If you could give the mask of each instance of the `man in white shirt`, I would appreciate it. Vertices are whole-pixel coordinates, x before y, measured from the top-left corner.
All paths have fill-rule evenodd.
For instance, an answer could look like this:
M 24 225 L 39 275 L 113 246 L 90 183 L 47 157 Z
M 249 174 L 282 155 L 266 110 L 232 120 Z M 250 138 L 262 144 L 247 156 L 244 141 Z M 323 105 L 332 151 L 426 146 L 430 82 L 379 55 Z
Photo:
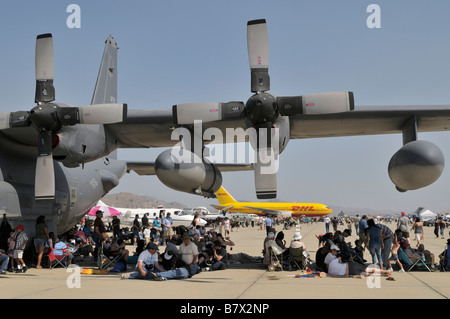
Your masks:
M 326 233 L 330 232 L 329 231 L 330 221 L 331 221 L 329 217 L 327 215 L 324 219 L 326 229 Z
M 197 274 L 199 268 L 198 261 L 198 256 L 199 254 L 197 245 L 192 242 L 189 235 L 186 231 L 182 236 L 183 243 L 179 247 L 179 252 L 181 260 L 185 263 L 189 270 L 190 277 Z
M 159 263 L 158 258 L 158 246 L 154 243 L 150 243 L 144 251 L 139 255 L 137 264 L 135 272 L 129 275 L 122 275 L 121 279 L 151 279 L 159 281 L 164 281 L 170 279 L 184 279 L 188 277 L 188 271 L 183 267 L 166 271 Z

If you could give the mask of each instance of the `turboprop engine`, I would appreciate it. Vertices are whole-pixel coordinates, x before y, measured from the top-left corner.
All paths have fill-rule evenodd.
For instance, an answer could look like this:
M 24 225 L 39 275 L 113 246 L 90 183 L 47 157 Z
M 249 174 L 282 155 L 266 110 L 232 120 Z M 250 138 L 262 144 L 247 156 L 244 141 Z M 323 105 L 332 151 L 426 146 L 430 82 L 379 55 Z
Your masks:
M 221 173 L 213 164 L 206 161 L 197 155 L 189 151 L 180 149 L 172 148 L 161 153 L 157 158 L 155 162 L 155 172 L 161 182 L 168 187 L 175 190 L 213 198 L 215 192 L 219 189 L 222 183 L 222 177 Z
M 416 140 L 406 144 L 392 156 L 388 166 L 388 171 L 390 179 L 396 186 L 397 190 L 404 192 L 408 190 L 415 190 L 429 185 L 435 182 L 440 176 L 444 168 L 445 160 L 441 150 L 434 144 L 430 142 L 421 140 Z

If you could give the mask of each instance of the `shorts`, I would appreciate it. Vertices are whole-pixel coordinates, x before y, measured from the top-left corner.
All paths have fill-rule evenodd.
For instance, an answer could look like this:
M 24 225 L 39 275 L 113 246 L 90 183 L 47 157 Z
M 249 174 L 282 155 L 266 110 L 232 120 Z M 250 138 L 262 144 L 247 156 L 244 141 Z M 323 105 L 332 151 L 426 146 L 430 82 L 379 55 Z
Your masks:
M 39 238 L 35 238 L 34 241 L 35 247 L 48 247 L 48 240 Z
M 421 233 L 415 233 L 416 240 L 418 241 L 422 240 L 422 238 L 423 234 Z
M 398 255 L 399 254 L 396 254 L 392 253 L 392 257 L 391 255 L 390 260 L 396 261 L 399 260 Z
M 22 259 L 23 257 L 23 250 L 16 250 L 18 249 L 14 250 L 14 258 L 18 258 Z

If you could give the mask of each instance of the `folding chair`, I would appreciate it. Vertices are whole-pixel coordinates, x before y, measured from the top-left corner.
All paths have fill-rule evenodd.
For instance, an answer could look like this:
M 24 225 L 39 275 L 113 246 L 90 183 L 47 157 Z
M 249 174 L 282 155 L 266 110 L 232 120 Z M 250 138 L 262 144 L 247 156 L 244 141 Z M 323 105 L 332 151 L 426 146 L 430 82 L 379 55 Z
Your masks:
M 302 270 L 306 269 L 306 257 L 304 256 L 303 247 L 295 248 L 289 247 L 289 270 L 292 270 L 294 265 L 298 268 L 296 269 Z
M 400 248 L 398 250 L 398 255 L 399 259 L 402 263 L 406 269 L 407 272 L 411 271 L 415 266 L 419 270 L 423 270 L 427 269 L 430 273 L 431 271 L 425 260 L 425 259 L 424 255 L 423 255 L 415 260 L 415 262 L 412 261 L 403 250 L 404 249 Z
M 56 254 L 57 255 L 54 254 L 55 250 L 53 247 L 50 252 L 49 252 L 47 256 L 49 260 L 49 268 L 52 269 L 58 266 L 59 265 L 65 268 L 67 268 L 69 254 L 67 253 L 63 253 L 62 255 Z
M 104 243 L 102 242 L 98 250 L 98 254 L 97 265 L 99 269 L 105 269 L 109 267 L 112 267 L 116 262 L 122 258 L 122 257 L 119 252 L 111 252 L 111 250 L 104 247 Z
M 269 243 L 269 249 L 270 257 L 271 261 L 269 267 L 268 265 L 268 270 L 272 272 L 273 271 L 277 268 L 281 268 L 282 271 L 283 269 L 282 265 L 283 261 L 283 256 L 284 250 L 283 250 L 278 246 L 274 240 L 270 240 Z M 281 260 L 281 264 L 278 258 L 279 256 Z

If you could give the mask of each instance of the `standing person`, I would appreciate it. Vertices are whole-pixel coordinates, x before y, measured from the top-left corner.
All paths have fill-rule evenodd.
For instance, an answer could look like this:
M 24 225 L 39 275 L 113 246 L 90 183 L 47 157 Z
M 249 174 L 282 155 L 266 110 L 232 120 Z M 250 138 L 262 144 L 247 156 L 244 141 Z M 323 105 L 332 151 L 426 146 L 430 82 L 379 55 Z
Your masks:
M 439 227 L 440 229 L 439 222 L 440 220 L 437 216 L 434 224 L 434 233 L 437 239 L 438 237 L 439 239 Z
M 24 227 L 23 225 L 19 225 L 15 227 L 16 232 L 15 241 L 14 258 L 17 265 L 17 268 L 16 273 L 24 272 L 25 273 L 26 272 L 28 268 L 25 263 L 23 259 L 23 252 L 25 248 L 28 241 L 28 237 L 24 231 Z
M 442 239 L 444 239 L 444 230 L 446 227 L 446 223 L 442 217 L 441 217 L 439 222 L 440 234 Z
M 230 221 L 228 217 L 225 217 L 223 224 L 224 228 L 224 232 L 226 237 L 230 236 L 230 231 L 231 225 Z
M 377 259 L 380 265 L 380 269 L 383 269 L 383 261 L 381 257 L 381 251 L 383 247 L 382 234 L 380 227 L 376 225 L 374 219 L 370 219 L 367 221 L 368 227 L 366 230 L 366 242 L 365 246 L 368 247 L 371 255 L 373 264 L 376 264 Z
M 266 230 L 266 232 L 268 235 L 270 231 L 271 233 L 272 224 L 273 226 L 273 220 L 269 217 L 271 216 L 267 216 L 264 222 L 265 224 Z
M 117 216 L 113 216 L 112 223 L 113 233 L 113 237 L 115 238 L 119 237 L 120 231 L 120 221 Z
M 397 229 L 401 229 L 400 230 L 402 233 L 403 238 L 407 239 L 409 243 L 409 226 L 410 222 L 408 216 L 407 218 L 405 212 L 402 212 L 402 217 L 400 218 L 399 219 L 397 223 Z
M 327 215 L 324 219 L 326 231 L 325 233 L 328 233 L 330 229 L 329 227 L 330 225 L 330 221 L 331 221 L 329 217 Z
M 396 262 L 399 266 L 400 268 L 400 272 L 405 272 L 401 262 L 399 261 L 398 254 L 398 249 L 400 248 L 399 233 L 402 233 L 398 230 L 397 230 L 394 235 L 393 240 L 393 246 L 392 244 L 391 254 L 392 254 L 391 258 L 387 259 L 388 269 L 388 270 L 393 271 L 390 260 L 392 260 Z
M 388 264 L 387 266 L 386 261 L 388 261 L 391 251 L 393 245 L 394 237 L 394 232 L 387 226 L 383 224 L 379 224 L 378 226 L 380 227 L 382 234 L 383 247 L 381 251 L 381 257 L 384 262 L 385 260 L 384 266 L 387 271 L 388 268 Z
M 423 224 L 421 221 L 420 217 L 416 217 L 415 220 L 415 221 L 411 229 L 412 230 L 414 230 L 415 238 L 416 242 L 417 240 L 416 247 L 417 247 L 421 244 L 421 240 L 425 239 L 424 238 L 423 228 Z
M 331 221 L 333 228 L 334 232 L 336 232 L 338 228 L 339 220 L 338 221 L 337 217 L 333 217 L 333 219 Z
M 361 243 L 366 243 L 366 238 L 365 231 L 368 226 L 367 221 L 367 216 L 365 215 L 363 215 L 359 223 L 359 237 L 361 241 Z
M 135 218 L 133 221 L 132 231 L 133 235 L 134 246 L 137 246 L 137 241 L 139 237 L 139 232 L 141 228 L 141 226 L 139 220 L 139 215 L 137 214 L 136 213 Z
M 35 237 L 34 242 L 36 250 L 38 254 L 37 259 L 37 263 L 36 268 L 38 269 L 42 269 L 41 263 L 43 254 L 47 246 L 48 247 L 49 247 L 48 240 L 49 238 L 48 227 L 45 221 L 45 216 L 42 215 L 37 218 L 35 228 Z
M 353 219 L 355 227 L 355 233 L 358 234 L 359 234 L 359 225 L 360 219 L 358 213 L 354 219 Z
M 142 218 L 142 228 L 145 229 L 145 227 L 149 226 L 148 221 L 149 221 L 148 218 L 149 214 L 147 211 L 147 214 L 146 212 Z
M 100 210 L 99 209 L 96 213 L 96 218 L 94 222 L 94 229 L 93 238 L 95 243 L 94 256 L 94 262 L 97 262 L 98 255 L 98 251 L 99 247 L 102 243 L 104 237 L 107 237 L 106 230 L 106 228 L 102 220 L 103 214 L 104 213 Z
M 163 239 L 161 245 L 165 245 L 167 240 L 171 240 L 173 233 L 172 226 L 173 228 L 173 223 L 170 212 L 168 212 L 166 216 L 162 221 L 163 237 Z

